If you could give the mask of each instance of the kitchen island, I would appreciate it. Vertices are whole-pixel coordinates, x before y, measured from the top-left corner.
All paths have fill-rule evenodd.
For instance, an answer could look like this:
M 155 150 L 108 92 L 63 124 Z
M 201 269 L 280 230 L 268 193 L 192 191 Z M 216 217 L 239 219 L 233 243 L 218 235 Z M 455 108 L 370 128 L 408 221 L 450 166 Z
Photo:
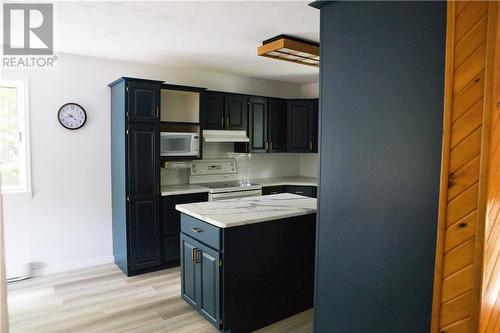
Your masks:
M 248 333 L 313 307 L 316 199 L 286 193 L 273 195 L 209 202 L 176 205 L 176 209 L 181 212 L 181 251 L 182 297 L 211 323 L 223 332 L 240 333 Z

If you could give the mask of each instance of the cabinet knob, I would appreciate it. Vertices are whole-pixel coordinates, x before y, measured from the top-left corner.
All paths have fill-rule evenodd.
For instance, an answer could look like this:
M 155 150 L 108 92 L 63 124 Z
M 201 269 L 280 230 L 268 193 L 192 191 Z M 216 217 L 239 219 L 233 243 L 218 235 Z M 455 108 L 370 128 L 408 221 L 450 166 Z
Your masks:
M 192 231 L 196 233 L 204 232 L 203 231 L 203 229 L 196 227 L 191 228 Z
M 311 141 L 309 144 L 309 149 L 312 150 L 313 148 L 313 144 Z

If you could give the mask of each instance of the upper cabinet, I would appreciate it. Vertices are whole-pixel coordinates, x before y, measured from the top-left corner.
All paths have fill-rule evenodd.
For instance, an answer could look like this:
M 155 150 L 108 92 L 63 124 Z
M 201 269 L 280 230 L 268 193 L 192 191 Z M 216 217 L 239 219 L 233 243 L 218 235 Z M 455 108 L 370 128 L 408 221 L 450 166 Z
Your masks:
M 287 152 L 317 152 L 318 134 L 318 104 L 317 100 L 311 100 L 300 99 L 296 100 L 287 100 Z
M 318 99 L 288 99 L 272 98 L 206 91 L 203 95 L 202 101 L 202 129 L 219 130 L 247 130 L 250 141 L 248 145 L 238 145 L 237 151 L 241 152 L 264 153 L 289 152 L 306 153 L 317 153 L 318 139 Z
M 203 98 L 203 110 L 204 108 L 203 125 L 203 129 L 220 130 L 247 130 L 248 114 L 248 97 L 243 95 L 216 93 L 218 92 L 205 92 Z
M 253 97 L 249 99 L 249 150 L 251 152 L 267 152 L 269 148 L 268 137 L 268 112 L 267 99 L 257 97 Z
M 286 152 L 286 100 L 272 98 L 268 100 L 268 135 L 269 145 L 268 152 Z
M 240 95 L 232 95 L 230 94 L 225 96 L 225 124 L 224 128 L 228 130 L 247 130 L 248 112 L 248 97 Z
M 203 102 L 202 106 L 204 110 L 203 115 L 203 128 L 206 129 L 216 130 L 220 130 L 224 128 L 224 94 L 219 93 L 206 92 L 203 97 Z
M 160 85 L 162 84 L 155 81 L 129 81 L 127 87 L 127 97 L 128 101 L 127 113 L 129 121 L 138 121 L 155 122 L 159 121 L 160 101 Z

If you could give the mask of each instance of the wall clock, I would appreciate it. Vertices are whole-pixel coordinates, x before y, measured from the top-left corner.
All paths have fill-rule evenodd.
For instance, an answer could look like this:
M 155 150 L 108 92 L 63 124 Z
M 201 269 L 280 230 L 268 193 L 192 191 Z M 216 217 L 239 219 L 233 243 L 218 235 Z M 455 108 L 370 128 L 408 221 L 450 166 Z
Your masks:
M 67 103 L 60 107 L 58 114 L 58 119 L 61 125 L 67 129 L 74 130 L 81 128 L 85 123 L 87 119 L 87 115 L 83 107 L 75 103 Z

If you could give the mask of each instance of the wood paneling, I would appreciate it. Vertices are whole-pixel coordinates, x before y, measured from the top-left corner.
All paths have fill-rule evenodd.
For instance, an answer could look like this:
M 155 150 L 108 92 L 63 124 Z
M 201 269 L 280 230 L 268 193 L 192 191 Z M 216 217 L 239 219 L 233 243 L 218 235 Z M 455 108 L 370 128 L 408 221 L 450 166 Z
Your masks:
M 489 151 L 489 159 L 487 183 L 487 192 L 484 203 L 486 207 L 484 233 L 484 246 L 482 274 L 481 307 L 479 333 L 500 333 L 500 217 L 499 213 L 500 201 L 500 120 L 500 24 L 500 13 L 497 2 L 489 5 L 488 18 L 489 22 L 488 26 L 489 34 L 497 36 L 488 45 L 487 53 L 488 57 L 486 65 L 489 70 L 485 79 L 485 84 L 490 92 L 485 89 L 485 108 L 491 111 L 489 128 L 490 132 Z
M 440 189 L 440 210 L 436 261 L 432 332 L 498 333 L 500 310 L 500 216 L 500 147 L 499 104 L 494 103 L 492 96 L 495 90 L 496 101 L 500 101 L 500 89 L 497 82 L 493 89 L 493 77 L 500 78 L 499 63 L 494 67 L 494 59 L 498 58 L 497 13 L 498 2 L 471 1 L 457 2 L 448 2 L 446 75 L 442 169 L 442 183 Z M 496 76 L 492 75 L 495 67 Z

